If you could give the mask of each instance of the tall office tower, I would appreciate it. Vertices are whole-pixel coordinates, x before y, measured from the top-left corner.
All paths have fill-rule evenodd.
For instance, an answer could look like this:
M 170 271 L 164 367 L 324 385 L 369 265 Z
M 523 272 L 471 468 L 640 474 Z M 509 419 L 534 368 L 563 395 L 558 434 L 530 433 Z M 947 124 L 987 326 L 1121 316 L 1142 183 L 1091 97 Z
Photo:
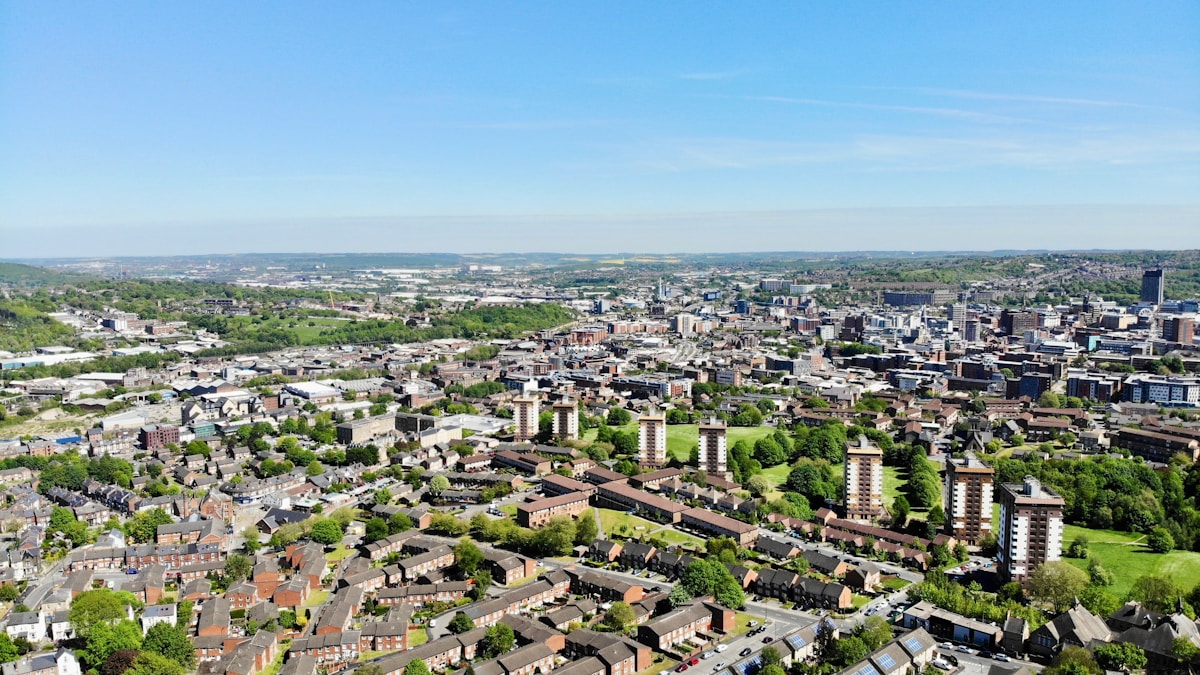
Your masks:
M 980 340 L 980 321 L 977 319 L 969 319 L 965 321 L 964 328 L 962 336 L 965 341 L 970 342 L 975 342 Z
M 992 531 L 992 517 L 994 470 L 969 454 L 964 460 L 949 459 L 946 464 L 947 500 L 945 511 L 947 515 L 946 528 L 947 533 L 970 545 L 977 545 L 982 538 Z
M 1195 320 L 1190 317 L 1170 317 L 1163 320 L 1161 334 L 1163 339 L 1170 342 L 1175 342 L 1183 344 L 1194 344 L 1195 328 Z
M 883 453 L 881 449 L 871 444 L 866 436 L 860 435 L 856 441 L 847 443 L 844 470 L 844 503 L 845 517 L 849 520 L 868 523 L 876 521 L 884 512 L 883 499 Z
M 553 435 L 565 440 L 578 440 L 579 436 L 577 404 L 573 401 L 556 403 L 552 406 L 553 414 Z
M 536 397 L 524 396 L 513 399 L 514 441 L 519 442 L 531 441 L 539 433 L 539 402 Z
M 1162 268 L 1157 270 L 1146 270 L 1143 275 L 1140 297 L 1140 302 L 1161 305 L 1164 299 L 1164 277 Z
M 639 417 L 639 463 L 644 467 L 658 468 L 666 465 L 667 461 L 666 452 L 666 419 L 664 414 L 647 414 Z
M 714 419 L 710 419 L 708 423 L 699 426 L 699 464 L 708 476 L 726 479 L 730 478 L 727 462 L 727 430 L 725 424 Z
M 1060 560 L 1063 535 L 1063 498 L 1044 486 L 1035 478 L 1027 476 L 1021 484 L 1002 483 L 1000 493 L 1000 527 L 997 538 L 998 548 L 997 559 L 1002 582 L 1016 581 L 1023 582 L 1043 563 Z
M 950 306 L 948 313 L 948 317 L 950 322 L 961 336 L 965 331 L 965 325 L 967 317 L 967 308 L 965 304 L 957 303 Z

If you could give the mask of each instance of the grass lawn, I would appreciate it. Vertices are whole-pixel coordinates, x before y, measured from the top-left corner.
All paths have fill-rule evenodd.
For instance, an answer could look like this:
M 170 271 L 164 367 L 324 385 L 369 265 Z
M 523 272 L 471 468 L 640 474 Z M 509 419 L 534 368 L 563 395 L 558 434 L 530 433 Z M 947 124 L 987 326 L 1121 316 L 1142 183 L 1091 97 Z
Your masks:
M 762 623 L 762 618 L 743 612 L 736 612 L 735 617 L 735 624 L 733 629 L 730 634 L 736 636 L 745 634 L 750 630 L 749 621 L 756 620 Z
M 666 528 L 654 533 L 655 537 L 660 538 L 669 543 L 690 546 L 702 547 L 704 542 L 699 538 L 686 533 L 680 532 L 672 528 Z
M 859 594 L 853 594 L 852 599 L 852 604 L 854 609 L 856 610 L 860 609 L 868 603 L 870 602 L 870 598 Z
M 665 657 L 661 662 L 655 663 L 649 668 L 638 674 L 640 675 L 656 675 L 675 667 L 681 662 Z
M 630 537 L 656 529 L 659 525 L 651 521 L 618 510 L 598 508 L 604 533 L 610 537 L 615 534 Z M 623 525 L 625 530 L 620 530 Z
M 1200 553 L 1176 550 L 1163 554 L 1152 553 L 1141 543 L 1131 543 L 1141 537 L 1133 534 L 1090 529 L 1067 525 L 1063 545 L 1067 547 L 1077 534 L 1084 534 L 1089 539 L 1089 557 L 1095 559 L 1115 577 L 1115 583 L 1109 590 L 1119 598 L 1124 597 L 1136 580 L 1143 576 L 1152 574 L 1170 579 L 1186 592 L 1200 583 Z M 1087 569 L 1089 559 L 1072 559 L 1063 557 L 1064 561 L 1083 570 Z
M 668 454 L 686 463 L 689 458 L 692 447 L 698 445 L 698 424 L 687 424 L 685 425 L 667 425 L 667 446 Z M 775 427 L 727 427 L 727 443 L 730 447 L 739 440 L 744 440 L 751 445 L 760 438 L 770 435 L 775 431 Z
M 408 633 L 408 642 L 410 648 L 425 644 L 428 640 L 428 635 L 425 628 L 411 628 Z
M 911 582 L 905 580 L 899 577 L 892 576 L 884 578 L 882 582 L 882 587 L 894 590 L 899 590 L 908 586 Z
M 355 553 L 355 549 L 348 547 L 343 544 L 339 544 L 334 550 L 326 554 L 327 561 L 331 563 L 337 563 L 349 557 Z
M 308 608 L 317 607 L 325 603 L 330 594 L 330 590 L 321 589 L 311 592 L 309 599 L 303 606 Z
M 389 650 L 383 651 L 367 650 L 369 651 L 362 652 L 359 657 L 359 662 L 365 662 L 389 654 L 396 652 L 401 650 Z
M 502 504 L 498 510 L 507 515 L 514 518 L 516 517 L 518 508 L 516 504 Z

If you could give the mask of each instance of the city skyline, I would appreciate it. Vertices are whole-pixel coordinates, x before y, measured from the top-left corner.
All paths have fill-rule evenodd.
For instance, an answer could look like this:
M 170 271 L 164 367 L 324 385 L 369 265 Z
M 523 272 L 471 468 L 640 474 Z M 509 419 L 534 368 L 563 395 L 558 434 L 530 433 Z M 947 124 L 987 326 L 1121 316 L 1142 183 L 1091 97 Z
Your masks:
M 1018 3 L 986 8 L 923 5 L 840 7 L 708 5 L 690 13 L 631 4 L 571 6 L 461 4 L 453 8 L 363 4 L 354 13 L 318 4 L 190 7 L 127 3 L 107 7 L 10 5 L 0 8 L 0 93 L 8 103 L 0 114 L 0 257 L 310 251 L 642 251 L 932 249 L 1186 248 L 1200 244 L 1200 48 L 1192 37 L 1200 7 L 1182 2 L 1156 4 L 1153 11 L 1119 3 Z

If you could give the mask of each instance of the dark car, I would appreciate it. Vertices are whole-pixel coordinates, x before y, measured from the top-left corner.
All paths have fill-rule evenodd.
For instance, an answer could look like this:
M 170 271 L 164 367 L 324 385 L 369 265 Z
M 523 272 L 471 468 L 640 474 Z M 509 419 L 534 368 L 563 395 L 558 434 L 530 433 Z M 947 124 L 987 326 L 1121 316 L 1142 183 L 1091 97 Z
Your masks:
M 740 651 L 738 656 L 743 657 L 747 656 L 752 653 L 752 649 L 748 647 L 747 647 Z
M 763 644 L 772 642 L 774 638 L 770 636 L 765 636 L 762 640 Z
M 689 667 L 687 663 L 683 663 L 678 666 L 675 670 L 675 672 L 682 672 L 688 669 Z
M 993 656 L 992 652 L 988 651 L 982 651 L 978 654 L 980 658 L 987 658 L 989 659 L 993 657 Z

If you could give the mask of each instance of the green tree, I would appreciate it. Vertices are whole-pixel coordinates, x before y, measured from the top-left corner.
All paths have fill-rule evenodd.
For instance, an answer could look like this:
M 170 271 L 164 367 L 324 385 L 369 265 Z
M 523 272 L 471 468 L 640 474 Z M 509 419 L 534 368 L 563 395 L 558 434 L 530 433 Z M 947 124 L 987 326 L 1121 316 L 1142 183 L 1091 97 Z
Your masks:
M 778 666 L 781 662 L 781 656 L 778 650 L 772 646 L 768 646 L 763 649 L 761 653 L 761 659 L 764 666 Z
M 748 478 L 744 487 L 755 497 L 762 497 L 770 493 L 773 487 L 770 481 L 765 475 L 758 474 Z
M 0 633 L 0 663 L 6 663 L 16 661 L 20 656 L 17 647 L 6 633 Z
M 1102 566 L 1098 559 L 1092 558 L 1089 562 L 1087 571 L 1091 585 L 1106 587 L 1114 584 L 1114 575 Z
M 84 591 L 72 600 L 68 616 L 76 635 L 86 639 L 93 629 L 101 625 L 107 625 L 126 616 L 126 602 L 114 592 L 106 588 Z M 101 658 L 94 663 L 101 663 L 105 659 Z M 103 658 L 107 658 L 106 652 Z
M 1093 653 L 1096 663 L 1105 670 L 1116 670 L 1130 672 L 1143 670 L 1147 664 L 1147 658 L 1144 651 L 1134 643 L 1112 643 L 1099 645 L 1095 648 Z
M 1164 527 L 1160 526 L 1154 528 L 1147 537 L 1147 546 L 1152 552 L 1159 553 L 1166 553 L 1170 551 L 1174 548 L 1175 544 L 1174 540 L 1169 530 Z
M 681 584 L 676 584 L 672 589 L 668 596 L 668 601 L 671 607 L 675 608 L 686 603 L 691 601 L 693 597 L 689 591 Z
M 125 619 L 113 624 L 107 621 L 101 621 L 91 626 L 86 638 L 82 654 L 84 662 L 90 667 L 97 668 L 104 663 L 112 653 L 119 650 L 128 649 L 136 650 L 141 648 L 142 640 L 142 632 L 137 623 L 131 620 Z
M 253 560 L 245 555 L 235 553 L 229 555 L 224 564 L 224 573 L 227 579 L 232 583 L 248 578 L 252 572 L 253 568 Z
M 431 675 L 431 672 L 425 662 L 421 659 L 413 659 L 404 667 L 403 675 Z
M 339 543 L 344 535 L 341 525 L 336 521 L 330 518 L 322 518 L 313 523 L 310 533 L 310 537 L 317 542 L 329 546 Z
M 589 545 L 598 538 L 598 528 L 596 521 L 595 513 L 589 509 L 581 514 L 575 524 L 575 532 L 574 543 L 577 545 Z
M 618 601 L 611 604 L 610 608 L 606 612 L 602 624 L 611 631 L 618 632 L 624 632 L 628 627 L 636 622 L 636 616 L 632 608 L 629 604 L 622 601 Z
M 486 658 L 493 658 L 512 650 L 515 645 L 515 635 L 512 628 L 502 623 L 498 623 L 489 626 L 481 643 L 481 647 Z
M 1053 561 L 1042 564 L 1030 576 L 1028 583 L 1029 594 L 1034 599 L 1052 605 L 1057 613 L 1065 611 L 1079 594 L 1088 586 L 1089 580 L 1087 574 L 1070 564 L 1060 561 Z
M 1139 602 L 1152 611 L 1163 613 L 1169 613 L 1174 611 L 1175 605 L 1182 591 L 1172 580 L 1166 577 L 1155 575 L 1144 575 L 1136 580 L 1129 591 L 1129 599 Z
M 142 649 L 162 655 L 173 661 L 184 669 L 190 669 L 196 664 L 195 647 L 187 635 L 181 630 L 171 624 L 159 623 L 151 627 L 146 633 L 142 645 Z
M 464 612 L 457 612 L 448 625 L 449 632 L 456 634 L 460 634 L 475 629 L 475 624 Z
M 140 652 L 133 662 L 133 666 L 125 675 L 183 675 L 186 669 L 173 660 L 147 649 Z
M 100 675 L 123 675 L 132 668 L 139 653 L 137 650 L 118 650 L 109 655 L 109 656 L 99 670 Z
M 454 548 L 455 565 L 464 578 L 473 575 L 484 559 L 483 554 L 475 542 L 468 538 L 463 537 Z
M 441 474 L 437 474 L 429 481 L 429 492 L 435 495 L 439 495 L 450 488 L 450 483 L 448 478 Z
M 1064 648 L 1054 660 L 1051 666 L 1043 671 L 1048 675 L 1098 675 L 1103 672 L 1090 652 L 1082 647 L 1069 646 Z
M 907 524 L 911 508 L 907 499 L 902 495 L 897 495 L 892 502 L 891 513 L 893 527 L 899 529 L 903 529 Z
M 1080 534 L 1073 539 L 1069 546 L 1066 555 L 1072 558 L 1082 559 L 1088 557 L 1088 551 L 1089 541 L 1085 534 Z

